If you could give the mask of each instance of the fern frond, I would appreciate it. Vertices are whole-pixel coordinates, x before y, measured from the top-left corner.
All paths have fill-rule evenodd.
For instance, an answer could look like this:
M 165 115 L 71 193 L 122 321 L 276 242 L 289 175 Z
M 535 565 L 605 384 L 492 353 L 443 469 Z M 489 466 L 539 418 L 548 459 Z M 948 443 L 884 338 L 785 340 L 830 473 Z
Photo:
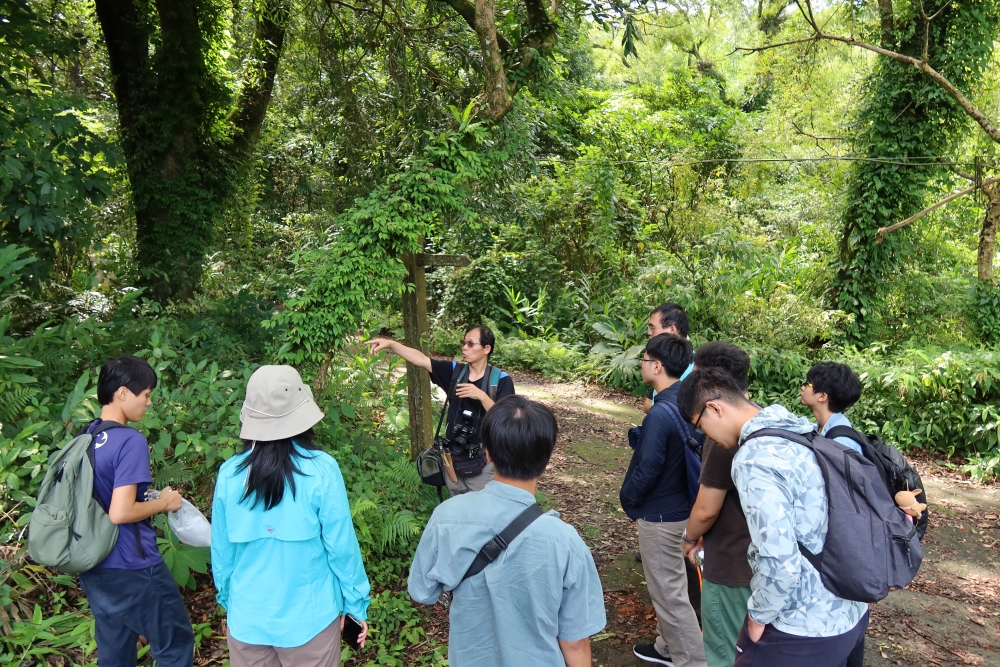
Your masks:
M 175 461 L 166 462 L 156 467 L 154 478 L 154 484 L 156 488 L 162 488 L 165 486 L 176 486 L 194 481 L 195 477 L 194 472 L 179 462 Z
M 404 489 L 411 490 L 417 488 L 421 483 L 420 477 L 416 470 L 415 464 L 407 459 L 397 459 L 388 465 L 383 476 L 388 480 L 397 484 Z
M 381 550 L 384 551 L 390 546 L 395 547 L 399 546 L 409 538 L 419 535 L 420 527 L 416 517 L 410 510 L 400 510 L 393 517 L 383 525 L 381 535 Z
M 38 392 L 35 388 L 22 386 L 6 389 L 0 393 L 0 422 L 6 422 L 8 423 L 18 421 L 22 411 L 30 404 L 32 399 Z
M 376 503 L 368 499 L 355 501 L 351 506 L 351 513 L 352 519 L 357 519 L 367 513 L 377 509 Z

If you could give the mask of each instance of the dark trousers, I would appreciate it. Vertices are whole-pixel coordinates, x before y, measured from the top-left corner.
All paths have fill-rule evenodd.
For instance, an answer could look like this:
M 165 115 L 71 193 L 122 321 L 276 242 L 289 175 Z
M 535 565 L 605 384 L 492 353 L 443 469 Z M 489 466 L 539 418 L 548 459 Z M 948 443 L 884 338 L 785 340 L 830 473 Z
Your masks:
M 139 570 L 105 569 L 82 573 L 79 579 L 94 615 L 98 665 L 102 667 L 135 667 L 137 663 L 137 643 L 139 635 L 145 636 L 158 667 L 191 667 L 193 662 L 194 639 L 192 627 L 176 582 L 165 564 L 162 562 L 152 567 Z
M 747 625 L 745 621 L 737 640 L 735 667 L 845 667 L 847 660 L 859 643 L 863 643 L 869 620 L 869 614 L 867 611 L 854 628 L 843 634 L 830 637 L 804 637 L 789 634 L 776 629 L 771 625 L 765 626 L 764 633 L 758 642 L 751 641 L 747 634 Z
M 846 664 L 846 667 L 864 667 L 865 643 L 865 637 L 864 634 L 850 655 Z

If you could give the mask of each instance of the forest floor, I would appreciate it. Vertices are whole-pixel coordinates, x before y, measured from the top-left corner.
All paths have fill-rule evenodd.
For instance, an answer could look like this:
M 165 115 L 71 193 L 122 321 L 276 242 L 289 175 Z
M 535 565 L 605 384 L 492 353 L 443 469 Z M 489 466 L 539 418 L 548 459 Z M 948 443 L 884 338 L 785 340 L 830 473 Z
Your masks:
M 872 606 L 865 664 L 874 667 L 893 665 L 1000 665 L 1000 486 L 975 485 L 938 458 L 916 455 L 909 457 L 923 477 L 932 513 L 924 544 L 924 560 L 920 573 L 908 589 L 892 592 L 886 600 Z M 640 422 L 639 398 L 588 386 L 548 382 L 529 374 L 514 374 L 518 393 L 548 403 L 559 419 L 560 439 L 548 471 L 538 484 L 543 500 L 578 530 L 592 550 L 604 587 L 608 624 L 604 632 L 593 639 L 594 665 L 636 665 L 632 644 L 651 642 L 655 635 L 655 616 L 646 590 L 642 568 L 635 558 L 638 547 L 635 525 L 623 514 L 617 497 L 631 454 L 627 441 L 627 428 Z M 434 606 L 427 627 L 432 638 L 447 642 L 447 612 Z

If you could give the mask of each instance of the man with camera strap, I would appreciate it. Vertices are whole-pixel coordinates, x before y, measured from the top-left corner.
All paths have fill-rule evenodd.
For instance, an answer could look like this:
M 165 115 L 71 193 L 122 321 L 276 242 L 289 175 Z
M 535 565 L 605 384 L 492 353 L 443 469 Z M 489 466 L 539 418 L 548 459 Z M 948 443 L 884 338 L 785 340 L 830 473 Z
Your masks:
M 447 392 L 445 436 L 435 438 L 435 445 L 440 445 L 447 473 L 444 480 L 452 496 L 483 489 L 494 476 L 494 465 L 488 462 L 481 444 L 481 422 L 497 400 L 515 393 L 513 380 L 507 373 L 490 365 L 489 358 L 495 348 L 495 336 L 489 328 L 483 325 L 473 325 L 467 329 L 462 341 L 463 364 L 449 360 L 432 359 L 421 351 L 387 339 L 376 338 L 364 343 L 370 346 L 372 355 L 386 348 L 410 363 L 429 371 L 432 382 Z

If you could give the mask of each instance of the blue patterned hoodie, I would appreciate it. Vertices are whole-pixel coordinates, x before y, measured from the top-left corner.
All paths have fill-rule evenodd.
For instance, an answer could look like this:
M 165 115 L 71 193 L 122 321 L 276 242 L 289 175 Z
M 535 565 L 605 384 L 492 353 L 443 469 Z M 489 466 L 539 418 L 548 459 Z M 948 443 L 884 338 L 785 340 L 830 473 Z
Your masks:
M 780 405 L 771 405 L 745 424 L 740 435 L 741 448 L 733 459 L 732 474 L 749 526 L 752 542 L 747 554 L 753 573 L 748 611 L 754 621 L 797 636 L 826 637 L 842 634 L 852 629 L 867 611 L 867 604 L 840 599 L 823 586 L 819 572 L 799 553 L 798 541 L 815 554 L 822 550 L 828 527 L 828 501 L 823 478 L 813 453 L 801 445 L 776 437 L 755 438 L 743 444 L 749 435 L 763 428 L 779 428 L 806 434 L 815 428 L 808 419 L 795 416 Z

